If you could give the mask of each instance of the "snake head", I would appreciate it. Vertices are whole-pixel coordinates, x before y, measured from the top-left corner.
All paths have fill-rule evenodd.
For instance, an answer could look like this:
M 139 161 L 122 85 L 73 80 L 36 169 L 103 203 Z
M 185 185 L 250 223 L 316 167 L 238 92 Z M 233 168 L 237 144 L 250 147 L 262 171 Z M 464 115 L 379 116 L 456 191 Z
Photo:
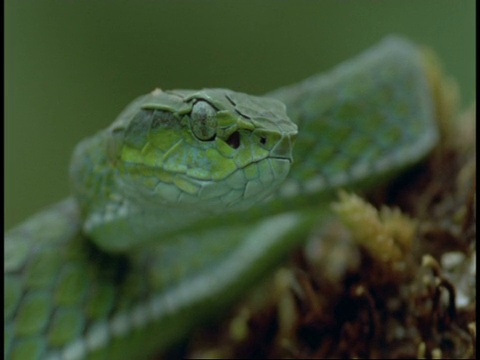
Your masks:
M 292 150 L 297 131 L 297 126 L 288 119 L 284 105 L 276 100 L 252 96 L 223 89 L 206 89 L 198 91 L 186 90 L 162 91 L 157 89 L 134 104 L 134 109 L 128 109 L 109 130 L 117 135 L 113 161 L 119 174 L 118 180 L 129 197 L 134 197 L 136 201 L 142 199 L 149 203 L 153 202 L 175 206 L 196 204 L 200 208 L 222 209 L 226 206 L 247 206 L 268 196 L 287 176 L 292 160 Z
M 156 90 L 132 102 L 110 127 L 83 141 L 76 147 L 72 160 L 70 170 L 74 193 L 79 203 L 84 220 L 83 229 L 100 247 L 114 251 L 123 251 L 144 242 L 153 241 L 172 231 L 177 231 L 212 214 L 222 213 L 230 209 L 244 209 L 268 197 L 287 176 L 292 162 L 292 150 L 298 127 L 287 118 L 285 106 L 277 100 L 251 96 L 222 89 L 205 89 L 200 91 L 184 90 L 166 91 Z

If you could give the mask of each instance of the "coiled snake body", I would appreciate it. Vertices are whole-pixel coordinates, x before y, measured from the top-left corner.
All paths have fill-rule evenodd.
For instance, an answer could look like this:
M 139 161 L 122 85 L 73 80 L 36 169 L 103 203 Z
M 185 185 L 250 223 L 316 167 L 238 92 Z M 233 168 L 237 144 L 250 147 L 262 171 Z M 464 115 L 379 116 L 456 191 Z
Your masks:
M 432 99 L 420 51 L 408 41 L 392 37 L 328 73 L 315 76 L 297 84 L 257 97 L 222 89 L 155 91 L 134 101 L 109 128 L 80 143 L 75 150 L 70 171 L 73 187 L 73 196 L 37 214 L 5 235 L 5 358 L 10 359 L 130 359 L 146 358 L 185 334 L 197 323 L 241 295 L 247 286 L 273 266 L 315 225 L 321 223 L 328 199 L 339 186 L 359 188 L 379 183 L 425 156 L 437 142 Z

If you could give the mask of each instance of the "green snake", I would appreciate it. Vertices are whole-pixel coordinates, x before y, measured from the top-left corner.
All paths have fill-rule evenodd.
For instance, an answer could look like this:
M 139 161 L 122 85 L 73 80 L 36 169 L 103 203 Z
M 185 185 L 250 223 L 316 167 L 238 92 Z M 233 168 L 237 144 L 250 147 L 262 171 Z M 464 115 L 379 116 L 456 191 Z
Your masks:
M 328 202 L 339 188 L 362 189 L 377 185 L 426 156 L 438 140 L 433 99 L 420 49 L 404 39 L 390 36 L 374 47 L 330 71 L 259 97 L 222 89 L 154 91 L 133 101 L 108 128 L 81 142 L 75 150 L 70 168 L 73 196 L 40 212 L 5 234 L 5 314 L 5 359 L 147 359 L 187 334 L 194 327 L 242 295 L 248 286 L 276 264 L 315 227 L 328 218 Z

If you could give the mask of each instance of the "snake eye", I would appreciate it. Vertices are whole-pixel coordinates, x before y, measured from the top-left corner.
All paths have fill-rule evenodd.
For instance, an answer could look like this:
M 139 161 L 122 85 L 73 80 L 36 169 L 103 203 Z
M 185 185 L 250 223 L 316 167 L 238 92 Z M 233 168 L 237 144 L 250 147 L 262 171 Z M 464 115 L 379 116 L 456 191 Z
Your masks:
M 212 140 L 215 138 L 217 125 L 216 112 L 215 108 L 208 103 L 204 101 L 199 101 L 194 104 L 191 113 L 191 128 L 194 136 L 200 140 L 205 141 Z

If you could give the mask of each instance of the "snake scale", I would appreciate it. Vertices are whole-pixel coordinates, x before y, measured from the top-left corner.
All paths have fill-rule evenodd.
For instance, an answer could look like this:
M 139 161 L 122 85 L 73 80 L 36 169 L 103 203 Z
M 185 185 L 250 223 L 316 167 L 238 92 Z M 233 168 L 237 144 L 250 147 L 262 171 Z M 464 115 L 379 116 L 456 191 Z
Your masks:
M 408 41 L 392 35 L 365 52 L 330 71 L 258 97 L 221 89 L 154 91 L 137 99 L 124 110 L 110 127 L 81 142 L 75 150 L 70 171 L 73 195 L 35 215 L 5 234 L 4 278 L 5 282 L 5 358 L 15 360 L 44 359 L 146 359 L 185 335 L 196 325 L 239 297 L 249 285 L 270 269 L 326 217 L 328 200 L 334 196 L 337 188 L 362 189 L 385 181 L 426 156 L 438 140 L 433 101 L 420 48 Z

